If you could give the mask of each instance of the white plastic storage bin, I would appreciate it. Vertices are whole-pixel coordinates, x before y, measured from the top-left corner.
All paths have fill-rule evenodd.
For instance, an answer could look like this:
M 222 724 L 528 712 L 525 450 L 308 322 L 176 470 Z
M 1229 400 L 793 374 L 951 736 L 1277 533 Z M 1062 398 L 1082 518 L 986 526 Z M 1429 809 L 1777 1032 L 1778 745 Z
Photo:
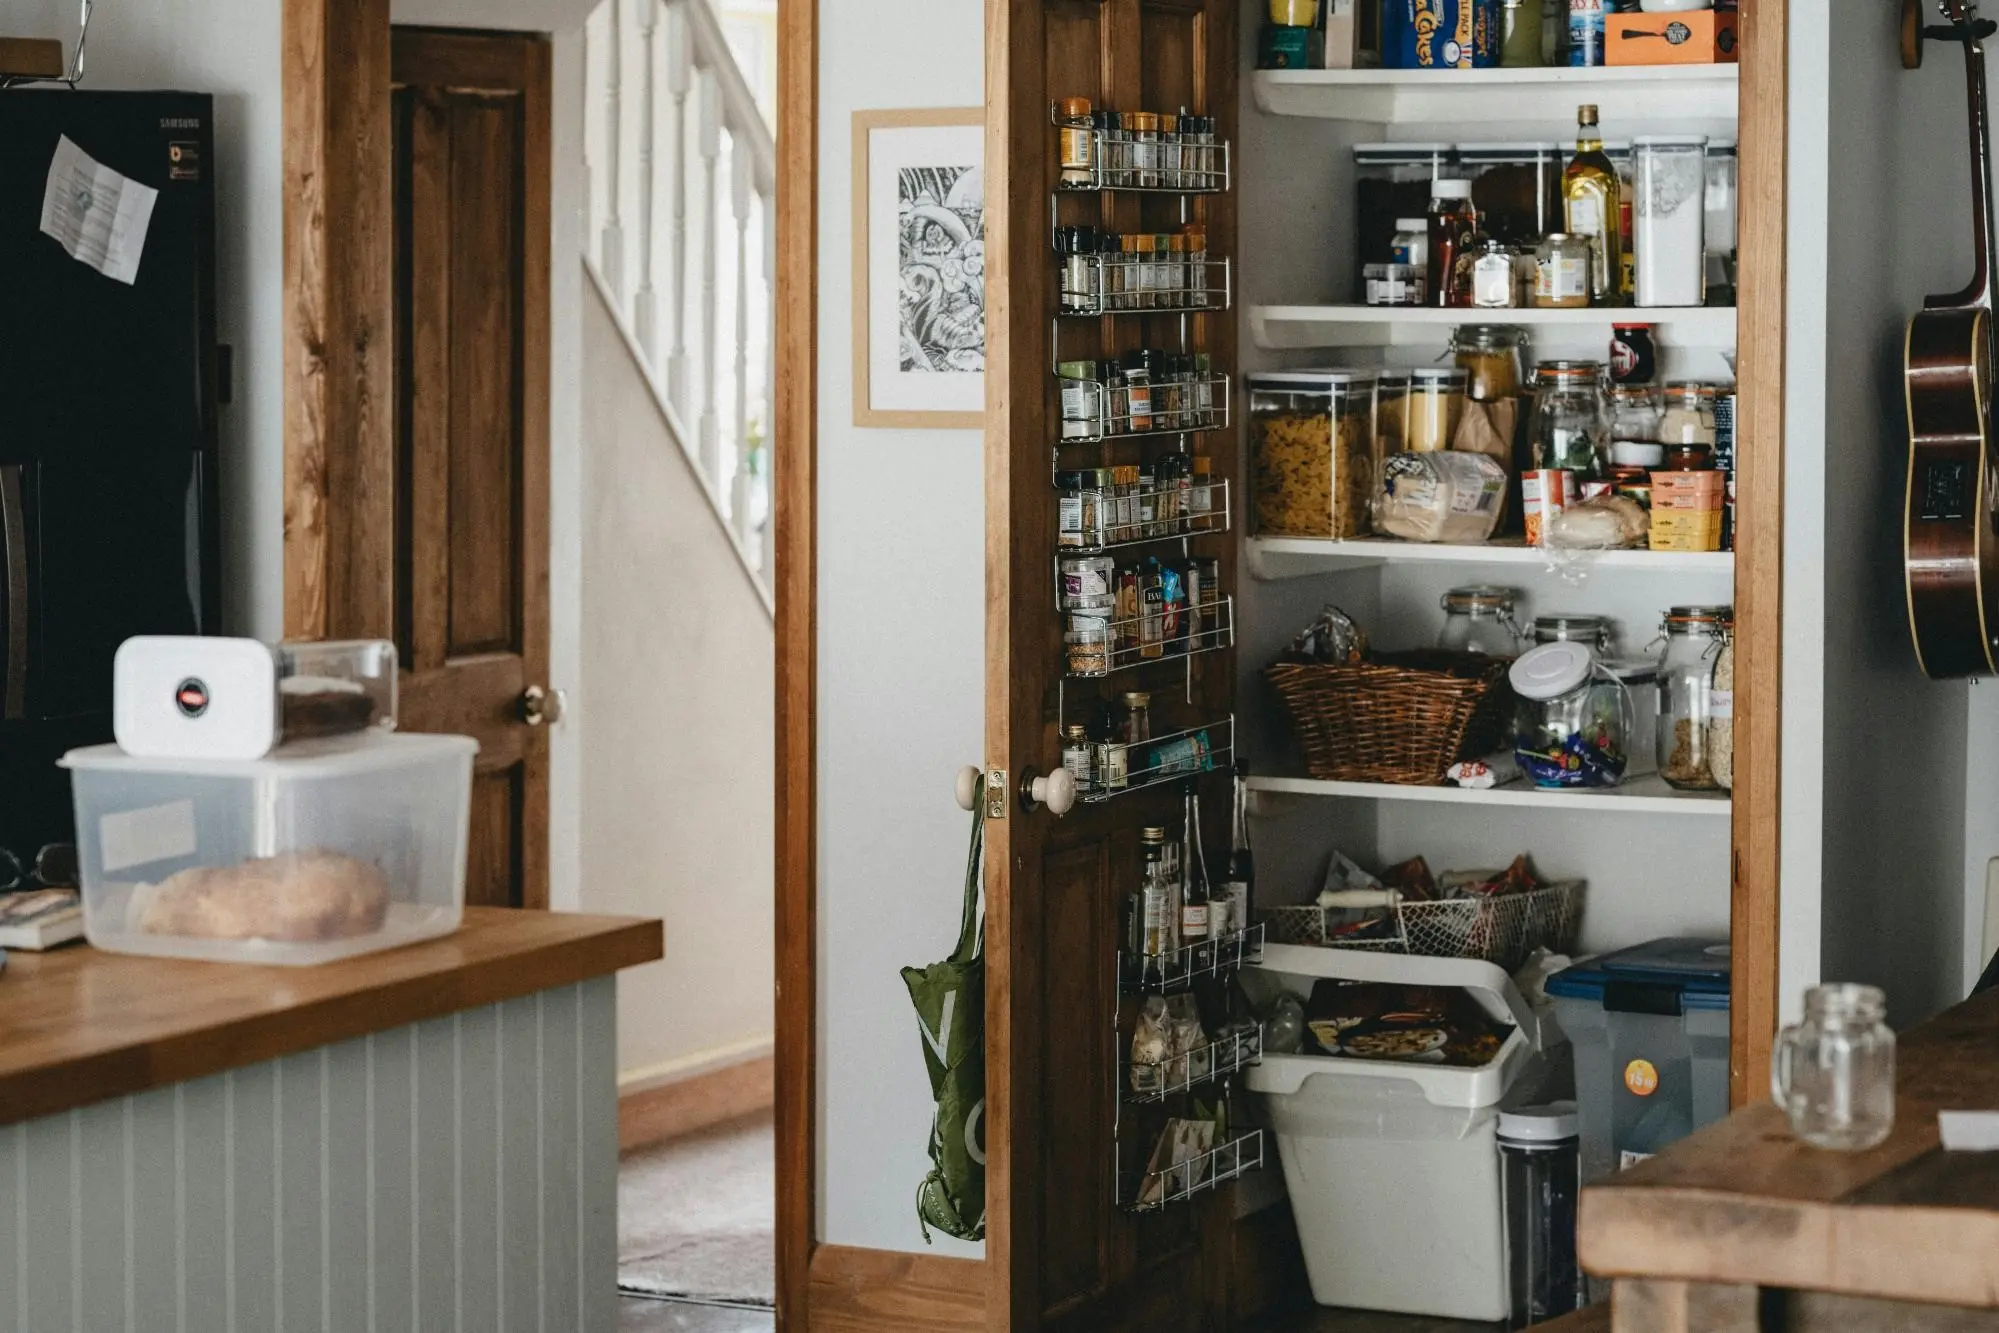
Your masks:
M 95 947 L 122 952 L 223 961 L 309 965 L 400 945 L 455 930 L 462 916 L 472 765 L 478 743 L 467 737 L 370 732 L 340 739 L 293 744 L 256 760 L 174 760 L 132 757 L 112 745 L 72 751 L 63 761 L 73 780 L 86 934 Z
M 1501 968 L 1481 961 L 1390 955 L 1308 946 L 1268 945 L 1262 967 L 1244 972 L 1264 995 L 1279 985 L 1305 998 L 1317 978 L 1463 987 L 1494 1017 L 1515 1027 L 1492 1062 L 1477 1068 L 1317 1055 L 1266 1055 L 1247 1080 L 1269 1111 L 1314 1298 L 1323 1305 L 1489 1321 L 1505 1320 L 1511 1311 L 1496 1123 L 1501 1107 L 1539 1100 L 1556 1082 L 1536 1016 Z

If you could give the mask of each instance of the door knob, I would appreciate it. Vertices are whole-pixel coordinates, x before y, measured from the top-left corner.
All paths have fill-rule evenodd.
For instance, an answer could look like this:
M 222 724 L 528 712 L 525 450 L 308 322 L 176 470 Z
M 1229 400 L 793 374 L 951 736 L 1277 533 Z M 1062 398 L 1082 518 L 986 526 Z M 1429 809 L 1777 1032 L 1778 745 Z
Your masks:
M 559 723 L 562 719 L 566 708 L 566 693 L 560 689 L 548 689 L 536 683 L 526 688 L 521 697 L 519 706 L 521 722 L 530 727 Z
M 961 809 L 968 812 L 974 809 L 979 792 L 982 770 L 975 766 L 966 765 L 960 769 L 955 779 L 955 798 Z
M 1074 775 L 1064 766 L 1045 776 L 1036 776 L 1029 772 L 1022 783 L 1022 805 L 1029 810 L 1043 805 L 1055 816 L 1065 815 L 1074 806 L 1077 790 Z

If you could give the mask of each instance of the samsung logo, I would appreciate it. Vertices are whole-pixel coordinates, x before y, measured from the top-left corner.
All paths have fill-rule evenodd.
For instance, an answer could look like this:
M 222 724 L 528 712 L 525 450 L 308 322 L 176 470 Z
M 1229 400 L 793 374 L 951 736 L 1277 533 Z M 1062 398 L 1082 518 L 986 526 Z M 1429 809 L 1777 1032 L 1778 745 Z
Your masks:
M 159 123 L 160 129 L 199 129 L 202 125 L 200 118 L 162 118 Z

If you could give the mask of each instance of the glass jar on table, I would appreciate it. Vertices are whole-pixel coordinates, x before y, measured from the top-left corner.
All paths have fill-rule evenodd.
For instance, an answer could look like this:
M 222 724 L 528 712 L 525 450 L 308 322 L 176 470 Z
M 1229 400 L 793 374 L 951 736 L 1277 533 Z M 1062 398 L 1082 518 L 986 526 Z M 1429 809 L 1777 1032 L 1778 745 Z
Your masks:
M 1780 1031 L 1772 1052 L 1772 1096 L 1785 1111 L 1795 1136 L 1814 1147 L 1859 1152 L 1880 1145 L 1894 1128 L 1896 1038 L 1885 1022 L 1885 995 L 1870 985 L 1834 985 L 1815 986 L 1806 993 L 1803 1020 Z

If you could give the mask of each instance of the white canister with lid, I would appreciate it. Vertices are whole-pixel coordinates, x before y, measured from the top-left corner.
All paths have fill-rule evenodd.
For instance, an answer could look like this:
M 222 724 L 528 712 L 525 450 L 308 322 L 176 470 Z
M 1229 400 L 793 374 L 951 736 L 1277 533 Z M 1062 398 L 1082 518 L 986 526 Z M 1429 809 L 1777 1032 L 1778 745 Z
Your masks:
M 1639 136 L 1633 140 L 1633 247 L 1635 251 L 1634 303 L 1641 307 L 1682 307 L 1703 305 L 1705 297 L 1705 138 L 1698 135 Z
M 1507 676 L 1518 699 L 1515 718 L 1515 757 L 1524 775 L 1541 788 L 1601 788 L 1618 786 L 1627 771 L 1635 722 L 1631 693 L 1621 679 L 1603 667 L 1593 649 L 1576 641 L 1543 644 L 1519 656 Z

